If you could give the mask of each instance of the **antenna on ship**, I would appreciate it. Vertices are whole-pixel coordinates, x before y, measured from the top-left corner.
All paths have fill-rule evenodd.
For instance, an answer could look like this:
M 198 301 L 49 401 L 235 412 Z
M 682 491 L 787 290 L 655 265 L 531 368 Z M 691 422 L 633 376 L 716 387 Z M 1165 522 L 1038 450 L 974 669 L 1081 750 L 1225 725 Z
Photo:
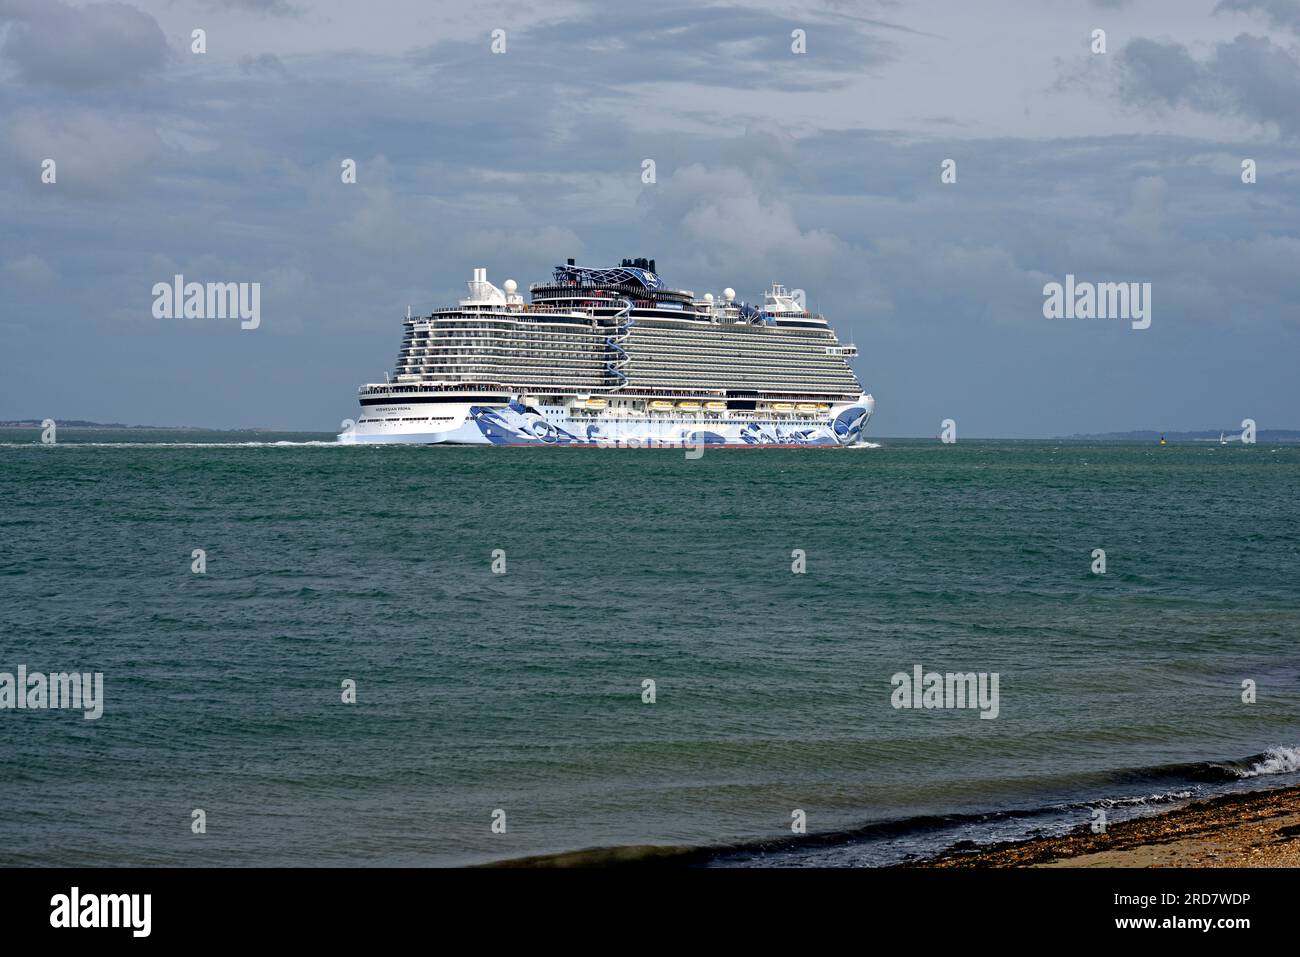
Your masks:
M 408 320 L 411 319 L 411 306 L 412 305 L 408 304 L 406 317 Z

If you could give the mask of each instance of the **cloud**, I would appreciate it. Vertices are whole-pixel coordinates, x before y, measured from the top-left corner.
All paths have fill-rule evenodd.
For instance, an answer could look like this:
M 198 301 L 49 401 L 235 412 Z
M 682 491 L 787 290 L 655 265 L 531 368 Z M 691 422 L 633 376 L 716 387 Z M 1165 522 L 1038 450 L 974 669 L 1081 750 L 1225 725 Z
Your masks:
M 1123 70 L 1121 81 L 1121 93 L 1128 100 L 1139 104 L 1176 106 L 1204 95 L 1206 79 L 1204 69 L 1181 44 L 1160 42 L 1145 38 L 1138 38 L 1129 42 L 1121 52 L 1120 57 Z
M 207 0 L 207 5 L 214 8 L 226 8 L 244 10 L 252 12 L 278 16 L 295 16 L 301 13 L 300 9 L 284 0 Z
M 0 384 L 0 408 L 61 403 L 87 418 L 109 396 L 116 418 L 157 421 L 156 392 L 175 394 L 174 420 L 330 428 L 352 409 L 354 386 L 392 366 L 407 302 L 418 311 L 456 302 L 474 265 L 528 288 L 568 255 L 590 264 L 654 256 L 667 282 L 704 292 L 730 285 L 752 302 L 772 280 L 799 289 L 864 351 L 857 365 L 897 433 L 932 434 L 940 410 L 976 400 L 992 431 L 1047 434 L 1140 424 L 1155 413 L 1142 403 L 1167 398 L 1170 419 L 1199 427 L 1202 409 L 1242 402 L 1277 422 L 1297 407 L 1295 378 L 1283 367 L 1297 316 L 1300 170 L 1292 141 L 1242 136 L 1243 119 L 1294 131 L 1291 54 L 1278 38 L 1236 37 L 1236 19 L 1163 20 L 1175 34 L 1088 60 L 1087 82 L 1044 93 L 1060 63 L 1079 57 L 1079 29 L 1054 13 L 1027 25 L 1039 41 L 990 60 L 985 36 L 1021 36 L 1009 15 L 949 2 L 941 19 L 891 7 L 915 26 L 940 24 L 950 40 L 864 22 L 839 12 L 666 5 L 614 17 L 589 5 L 512 3 L 500 8 L 510 52 L 493 56 L 482 24 L 461 10 L 408 1 L 364 36 L 355 7 L 313 5 L 295 19 L 243 9 L 213 20 L 209 37 L 237 22 L 243 38 L 204 57 L 179 56 L 165 83 L 120 82 L 105 95 L 41 80 L 0 95 L 0 161 L 15 174 L 0 180 L 0 277 L 12 321 L 67 349 L 13 349 Z M 1049 325 L 1041 318 L 1042 284 L 1070 272 L 1089 279 L 1153 281 L 1158 312 L 1150 334 L 1116 338 L 1108 327 Z M 149 321 L 149 288 L 178 271 L 204 279 L 264 282 L 264 327 L 259 334 Z M 0 2 L 6 32 L 66 3 Z M 151 0 L 170 36 L 188 37 L 187 5 Z M 151 387 L 139 398 L 95 379 L 99 368 Z M 1247 155 L 1259 161 L 1260 184 L 1241 184 L 1238 163 Z M 1234 348 L 1251 370 L 1221 376 L 1223 355 Z M 58 158 L 58 186 L 39 184 L 41 158 Z M 958 159 L 959 183 L 939 183 L 940 160 Z M 789 52 L 793 28 L 808 30 L 808 54 Z M 358 161 L 357 184 L 340 182 L 343 157 Z M 658 183 L 641 183 L 641 160 L 656 159 Z M 1247 323 L 1257 351 L 1233 344 Z M 240 378 L 247 361 L 276 375 Z M 1084 401 L 1106 368 L 1106 393 Z M 1151 135 L 1151 111 L 1162 114 L 1164 135 Z
M 460 241 L 466 253 L 483 261 L 495 260 L 513 270 L 515 263 L 535 259 L 541 252 L 543 257 L 557 262 L 564 256 L 583 257 L 584 243 L 573 230 L 565 227 L 547 225 L 538 227 L 515 229 L 485 228 L 467 232 Z M 520 277 L 520 281 L 526 286 L 527 280 Z
M 1272 26 L 1300 33 L 1300 0 L 1220 0 L 1214 10 L 1215 14 L 1227 12 L 1260 13 L 1264 15 Z
M 1217 43 L 1210 57 L 1198 61 L 1183 44 L 1140 38 L 1130 41 L 1120 53 L 1120 95 L 1134 105 L 1157 108 L 1185 106 L 1201 112 L 1232 115 L 1256 122 L 1274 124 L 1285 137 L 1300 136 L 1300 63 L 1294 53 L 1265 38 L 1241 34 L 1230 42 Z
M 33 286 L 42 286 L 52 284 L 58 277 L 57 272 L 43 259 L 33 253 L 4 262 L 4 270 L 6 274 L 15 280 Z
M 956 323 L 969 328 L 973 322 L 1017 325 L 1041 321 L 1041 289 L 1050 274 L 1019 265 L 1015 253 L 991 235 L 981 242 L 957 243 L 920 241 L 908 238 L 883 238 L 872 242 L 869 263 L 875 270 L 908 277 L 909 289 L 901 289 L 892 281 L 885 287 L 898 297 L 899 305 L 923 314 L 936 336 Z
M 75 8 L 58 0 L 0 0 L 0 24 L 9 24 L 0 53 L 26 82 L 76 89 L 84 89 L 131 82 L 162 70 L 168 55 L 167 41 L 156 19 L 128 4 L 117 2 L 94 3 Z
M 507 52 L 494 58 L 497 69 L 514 76 L 547 76 L 549 83 L 596 89 L 658 83 L 691 84 L 723 88 L 810 91 L 843 88 L 869 71 L 894 60 L 898 53 L 895 42 L 882 36 L 888 27 L 826 12 L 786 17 L 769 11 L 721 6 L 679 7 L 670 14 L 657 7 L 620 9 L 612 22 L 606 9 L 535 25 L 516 35 L 507 30 Z M 415 62 L 434 69 L 439 78 L 460 76 L 481 62 L 483 43 L 444 42 L 413 56 Z M 807 53 L 792 52 L 792 30 L 805 30 Z
M 239 63 L 240 72 L 249 76 L 268 76 L 282 79 L 288 77 L 288 73 L 281 60 L 273 54 L 264 53 L 259 55 L 241 57 Z
M 1126 224 L 1140 237 L 1152 239 L 1158 238 L 1165 220 L 1168 185 L 1164 178 L 1157 176 L 1144 176 L 1135 181 L 1132 188 L 1131 208 L 1125 219 Z
M 53 114 L 27 109 L 11 115 L 0 152 L 7 152 L 16 164 L 32 169 L 31 181 L 41 190 L 58 190 L 59 194 L 106 196 L 131 192 L 145 184 L 151 167 L 164 149 L 153 124 L 136 116 L 78 109 Z M 37 171 L 45 158 L 52 158 L 57 165 L 57 182 L 53 185 L 40 185 Z
M 659 182 L 645 187 L 638 200 L 639 218 L 645 223 L 642 242 L 654 246 L 649 252 L 626 254 L 658 256 L 661 269 L 683 284 L 691 274 L 708 283 L 735 286 L 743 298 L 754 298 L 772 279 L 811 284 L 827 279 L 831 270 L 849 258 L 849 247 L 830 230 L 800 223 L 795 184 L 766 170 L 760 176 L 726 162 L 714 165 L 692 163 L 666 174 L 661 169 Z M 734 154 L 734 141 L 718 151 L 723 155 Z

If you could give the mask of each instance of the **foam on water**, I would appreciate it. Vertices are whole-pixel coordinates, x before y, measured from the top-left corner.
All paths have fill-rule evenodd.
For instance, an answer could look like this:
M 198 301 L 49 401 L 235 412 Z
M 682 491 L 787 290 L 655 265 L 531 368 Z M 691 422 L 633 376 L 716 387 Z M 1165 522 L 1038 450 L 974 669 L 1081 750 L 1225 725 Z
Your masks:
M 1276 747 L 1267 750 L 1262 759 L 1249 768 L 1240 772 L 1240 776 L 1244 778 L 1256 777 L 1266 775 L 1284 774 L 1300 772 L 1300 748 Z

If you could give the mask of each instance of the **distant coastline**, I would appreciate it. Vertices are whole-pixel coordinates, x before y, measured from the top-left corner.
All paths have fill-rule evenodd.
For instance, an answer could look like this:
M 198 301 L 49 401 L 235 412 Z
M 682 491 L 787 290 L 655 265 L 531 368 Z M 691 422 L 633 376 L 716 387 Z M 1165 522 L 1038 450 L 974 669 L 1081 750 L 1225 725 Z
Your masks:
M 261 428 L 218 428 L 184 425 L 178 426 L 131 425 L 119 423 L 103 423 L 84 420 L 54 419 L 58 428 L 92 430 L 115 431 L 193 432 L 250 433 L 263 433 L 282 432 L 287 430 Z M 0 420 L 0 428 L 9 429 L 42 429 L 44 420 L 26 419 L 24 420 Z
M 1122 432 L 1086 433 L 1057 437 L 1069 440 L 1092 440 L 1158 442 L 1162 437 L 1171 442 L 1202 441 L 1218 441 L 1221 435 L 1226 442 L 1235 442 L 1240 440 L 1241 431 L 1239 427 L 1228 429 L 1203 430 L 1195 431 L 1175 431 L 1137 430 Z M 1269 430 L 1257 430 L 1256 442 L 1300 442 L 1300 430 L 1273 429 Z

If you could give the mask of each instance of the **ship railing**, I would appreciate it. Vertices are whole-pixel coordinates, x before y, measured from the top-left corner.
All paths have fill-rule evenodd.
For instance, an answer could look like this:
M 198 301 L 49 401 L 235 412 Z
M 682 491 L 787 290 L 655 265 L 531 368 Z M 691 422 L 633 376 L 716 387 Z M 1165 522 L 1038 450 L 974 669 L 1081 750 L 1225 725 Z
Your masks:
M 443 383 L 396 383 L 362 386 L 358 388 L 358 395 L 383 395 L 399 393 L 434 393 L 476 391 L 501 392 L 511 391 L 500 383 L 458 381 Z

